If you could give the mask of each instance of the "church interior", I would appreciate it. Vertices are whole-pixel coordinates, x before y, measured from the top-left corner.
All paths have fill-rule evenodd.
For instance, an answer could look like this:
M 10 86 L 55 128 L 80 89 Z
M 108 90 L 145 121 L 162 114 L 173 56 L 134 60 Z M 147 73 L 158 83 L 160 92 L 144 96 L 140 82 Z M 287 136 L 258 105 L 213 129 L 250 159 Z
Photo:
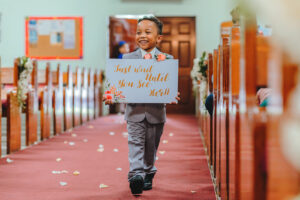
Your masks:
M 296 0 L 104 0 L 54 0 L 50 1 L 32 0 L 0 0 L 0 81 L 1 85 L 0 158 L 0 200 L 56 200 L 141 199 L 174 200 L 178 199 L 229 200 L 300 200 L 300 20 L 300 2 Z M 109 63 L 126 63 L 126 54 L 140 50 L 137 41 L 139 19 L 146 17 L 156 17 L 163 25 L 160 39 L 155 48 L 163 53 L 155 60 L 142 60 L 141 63 L 175 63 L 177 69 L 168 75 L 167 68 L 158 76 L 150 76 L 151 68 L 141 69 L 139 74 L 148 73 L 147 79 L 153 82 L 166 81 L 171 89 L 155 92 L 158 87 L 154 87 L 149 96 L 162 96 L 179 92 L 180 100 L 174 104 L 162 97 L 153 102 L 154 97 L 144 99 L 137 89 L 131 94 L 136 100 L 122 103 L 122 95 L 110 87 L 113 71 Z M 156 147 L 154 160 L 157 170 L 151 191 L 145 189 L 141 195 L 136 196 L 132 194 L 127 178 L 129 167 L 129 144 L 132 136 L 125 118 L 129 103 L 164 103 L 167 117 L 159 143 Z M 120 88 L 130 88 L 130 83 L 123 84 L 115 77 Z M 106 105 L 107 97 L 115 99 L 115 104 Z M 128 69 L 121 74 L 130 77 Z M 138 87 L 149 87 L 146 83 Z

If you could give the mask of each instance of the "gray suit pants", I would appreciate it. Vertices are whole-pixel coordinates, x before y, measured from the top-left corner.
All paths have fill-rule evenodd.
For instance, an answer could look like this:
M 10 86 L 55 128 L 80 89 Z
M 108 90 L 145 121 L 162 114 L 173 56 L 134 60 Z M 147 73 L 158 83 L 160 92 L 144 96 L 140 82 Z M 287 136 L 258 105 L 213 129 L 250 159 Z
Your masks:
M 156 152 L 158 148 L 160 139 L 163 132 L 164 123 L 156 124 L 151 124 L 145 119 L 140 122 L 133 122 L 127 121 L 128 138 L 129 156 L 130 169 L 128 175 L 128 180 L 137 175 L 141 175 L 144 179 L 146 174 L 155 174 L 157 170 L 154 165 L 156 158 Z

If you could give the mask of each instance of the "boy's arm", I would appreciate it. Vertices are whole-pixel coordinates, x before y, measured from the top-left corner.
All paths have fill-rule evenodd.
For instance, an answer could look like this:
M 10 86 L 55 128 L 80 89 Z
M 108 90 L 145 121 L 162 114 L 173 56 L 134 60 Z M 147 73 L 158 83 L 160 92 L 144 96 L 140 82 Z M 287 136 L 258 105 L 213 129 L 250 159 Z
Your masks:
M 169 104 L 178 104 L 178 101 L 180 101 L 180 92 L 177 93 L 177 96 L 175 98 L 176 101 L 174 101 Z M 176 102 L 177 101 L 177 102 Z

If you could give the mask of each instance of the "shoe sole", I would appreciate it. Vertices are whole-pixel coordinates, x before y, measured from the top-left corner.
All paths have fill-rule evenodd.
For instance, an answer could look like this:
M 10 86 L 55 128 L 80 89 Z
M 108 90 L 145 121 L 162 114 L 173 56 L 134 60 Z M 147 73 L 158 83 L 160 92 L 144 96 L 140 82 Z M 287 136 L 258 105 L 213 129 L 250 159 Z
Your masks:
M 135 180 L 131 182 L 130 181 L 130 185 L 131 193 L 134 195 L 138 195 L 142 194 L 143 190 L 143 180 Z
M 151 187 L 147 187 L 143 188 L 144 191 L 151 190 L 153 188 Z

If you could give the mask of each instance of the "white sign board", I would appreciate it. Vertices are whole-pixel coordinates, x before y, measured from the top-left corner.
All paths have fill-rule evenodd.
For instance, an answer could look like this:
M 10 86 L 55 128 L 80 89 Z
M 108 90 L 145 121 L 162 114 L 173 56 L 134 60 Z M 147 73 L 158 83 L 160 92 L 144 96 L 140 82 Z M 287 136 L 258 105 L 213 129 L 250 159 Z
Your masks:
M 133 103 L 169 103 L 174 101 L 178 91 L 178 60 L 173 59 L 169 59 L 157 62 L 155 59 L 110 59 L 107 60 L 106 73 L 106 79 L 105 88 L 107 95 L 111 95 L 113 100 L 116 102 Z

